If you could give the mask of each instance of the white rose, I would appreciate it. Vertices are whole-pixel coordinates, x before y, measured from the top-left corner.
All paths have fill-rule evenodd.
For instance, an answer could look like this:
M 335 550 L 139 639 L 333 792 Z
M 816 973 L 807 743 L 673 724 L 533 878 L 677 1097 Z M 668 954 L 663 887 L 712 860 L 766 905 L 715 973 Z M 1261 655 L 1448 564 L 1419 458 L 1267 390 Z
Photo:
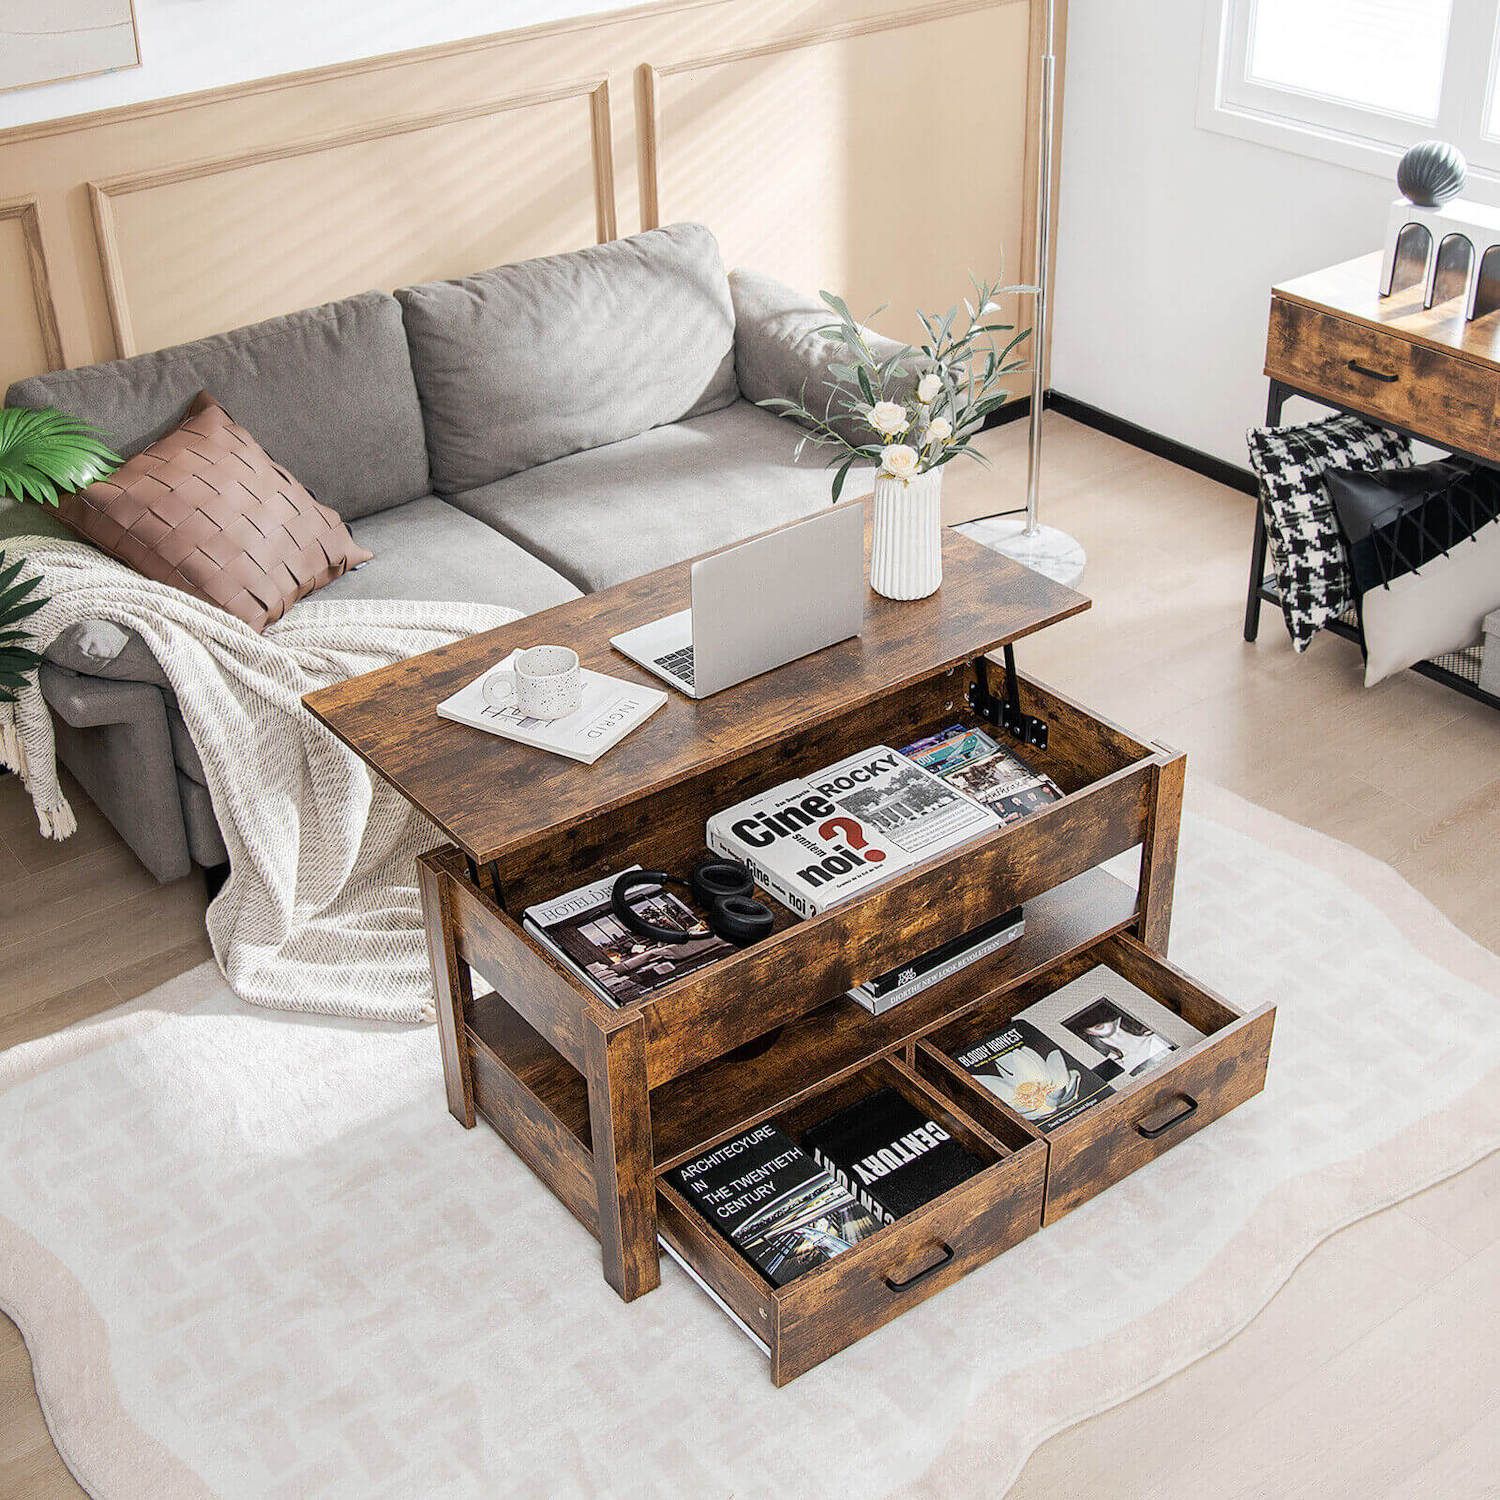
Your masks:
M 952 435 L 952 426 L 950 421 L 943 417 L 936 417 L 928 424 L 925 433 L 927 443 L 934 444 L 946 441 Z
M 883 447 L 881 470 L 883 474 L 905 481 L 916 476 L 919 459 L 918 451 L 909 445 L 895 444 Z
M 891 401 L 879 401 L 871 409 L 869 415 L 870 425 L 879 433 L 888 437 L 896 436 L 904 432 L 909 424 L 909 419 L 901 404 Z
M 935 373 L 929 373 L 922 376 L 917 386 L 916 393 L 918 401 L 925 405 L 934 401 L 943 390 L 943 384 L 940 376 Z

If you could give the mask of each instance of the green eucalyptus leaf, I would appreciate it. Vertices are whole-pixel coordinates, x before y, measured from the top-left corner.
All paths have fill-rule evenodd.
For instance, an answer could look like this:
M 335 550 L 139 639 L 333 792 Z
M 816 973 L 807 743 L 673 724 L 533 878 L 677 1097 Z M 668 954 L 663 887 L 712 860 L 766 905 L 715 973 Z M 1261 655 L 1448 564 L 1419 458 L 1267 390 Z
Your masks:
M 834 477 L 832 488 L 832 499 L 835 503 L 839 500 L 850 470 L 855 460 L 853 456 L 842 463 Z

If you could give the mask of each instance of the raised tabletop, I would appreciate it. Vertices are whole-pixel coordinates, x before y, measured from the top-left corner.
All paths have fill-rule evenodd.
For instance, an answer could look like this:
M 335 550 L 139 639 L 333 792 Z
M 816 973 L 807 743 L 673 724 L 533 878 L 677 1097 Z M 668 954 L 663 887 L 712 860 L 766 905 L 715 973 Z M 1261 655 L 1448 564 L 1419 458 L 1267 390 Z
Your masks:
M 563 830 L 981 655 L 1089 608 L 1089 599 L 950 531 L 944 530 L 943 586 L 927 600 L 894 602 L 867 591 L 862 634 L 698 702 L 668 688 L 609 646 L 610 637 L 690 606 L 690 563 L 677 564 L 307 695 L 307 708 L 475 860 L 503 859 Z M 666 690 L 667 704 L 591 767 L 441 718 L 435 705 L 521 647 L 540 643 L 565 644 L 577 651 L 585 667 Z

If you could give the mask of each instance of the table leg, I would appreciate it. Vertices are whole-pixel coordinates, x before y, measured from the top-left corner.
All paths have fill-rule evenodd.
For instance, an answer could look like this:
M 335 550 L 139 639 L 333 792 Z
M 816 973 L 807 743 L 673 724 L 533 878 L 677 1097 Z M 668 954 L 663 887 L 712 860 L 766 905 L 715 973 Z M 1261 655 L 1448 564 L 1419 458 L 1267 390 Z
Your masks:
M 467 964 L 457 954 L 448 888 L 449 875 L 420 858 L 416 865 L 436 1001 L 437 1021 L 449 1111 L 465 1128 L 473 1128 L 476 1122 L 470 1060 L 465 1038 L 465 1006 L 472 1001 L 472 978 Z
M 625 1302 L 631 1301 L 659 1285 L 660 1277 L 650 1113 L 643 1019 L 637 1012 L 611 1031 L 591 1025 L 586 1042 L 586 1068 L 595 1177 L 598 1199 L 598 1222 L 605 1278 Z
M 1257 496 L 1255 523 L 1243 634 L 1246 642 L 1254 642 L 1257 637 L 1262 602 L 1260 592 L 1265 574 L 1268 542 L 1261 503 Z M 1272 380 L 1269 384 L 1266 420 L 1267 427 L 1279 424 L 1286 400 L 1291 393 L 1281 382 Z
M 1173 901 L 1186 770 L 1186 755 L 1167 751 L 1169 757 L 1158 764 L 1147 832 L 1142 844 L 1137 935 L 1148 948 L 1163 956 L 1167 953 Z

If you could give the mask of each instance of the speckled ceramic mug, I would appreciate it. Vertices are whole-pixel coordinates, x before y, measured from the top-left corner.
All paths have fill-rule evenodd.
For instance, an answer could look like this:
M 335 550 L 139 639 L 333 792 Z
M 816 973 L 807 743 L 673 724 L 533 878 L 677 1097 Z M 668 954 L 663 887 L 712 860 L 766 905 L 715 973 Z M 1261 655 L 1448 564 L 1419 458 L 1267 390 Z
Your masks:
M 512 660 L 511 669 L 494 672 L 485 680 L 484 695 L 486 701 L 497 707 L 514 705 L 518 712 L 528 718 L 547 721 L 560 719 L 578 711 L 582 701 L 582 687 L 579 657 L 571 648 L 553 645 L 540 645 L 517 652 Z

